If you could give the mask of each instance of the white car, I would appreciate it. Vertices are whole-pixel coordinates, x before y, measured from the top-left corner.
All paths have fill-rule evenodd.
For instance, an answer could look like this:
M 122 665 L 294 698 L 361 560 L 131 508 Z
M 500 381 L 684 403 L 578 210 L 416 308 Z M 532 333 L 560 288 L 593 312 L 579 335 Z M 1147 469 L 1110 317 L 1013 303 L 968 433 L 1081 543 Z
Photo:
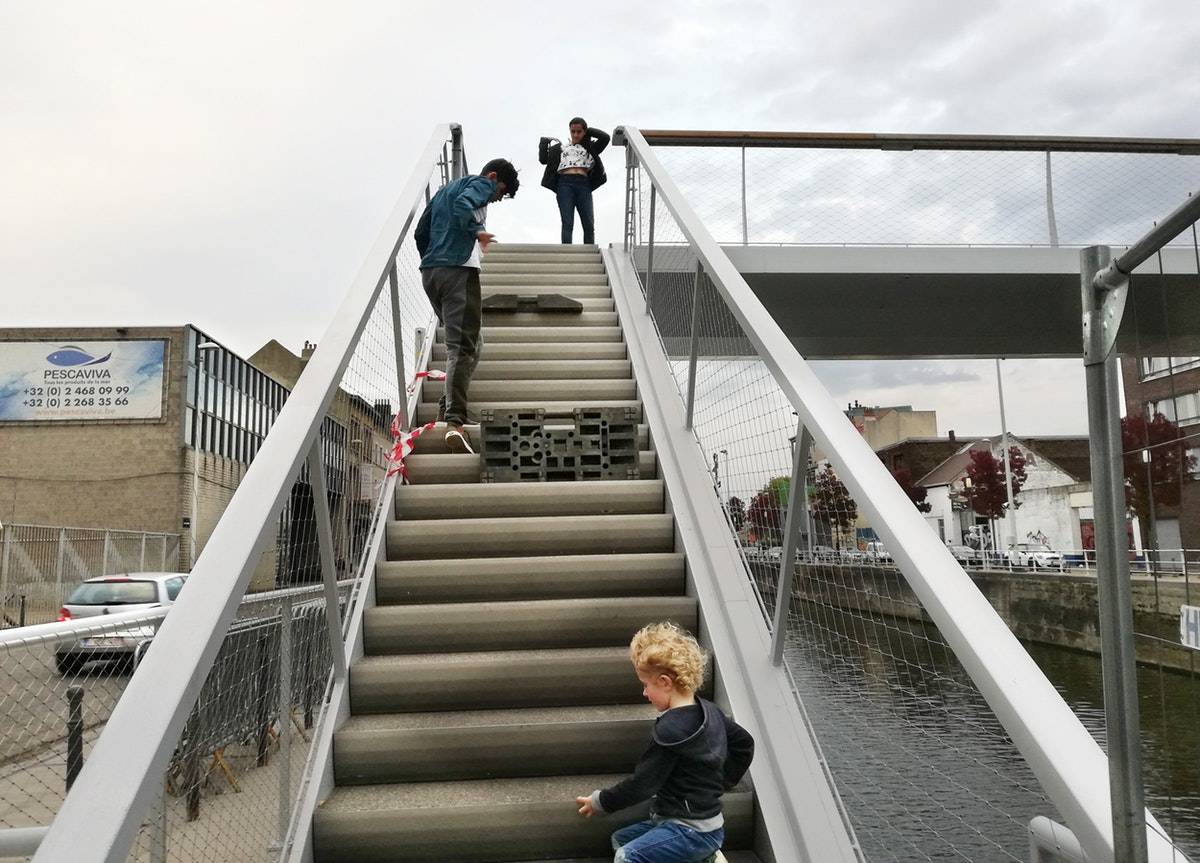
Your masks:
M 1013 566 L 1036 568 L 1061 569 L 1063 560 L 1061 553 L 1036 543 L 1019 543 L 1008 549 L 1007 556 L 1008 562 Z
M 978 566 L 983 564 L 984 560 L 982 553 L 978 550 L 969 546 L 963 545 L 947 545 L 947 547 L 955 558 L 961 565 L 968 566 Z
M 889 552 L 885 549 L 883 543 L 878 541 L 871 541 L 867 543 L 865 554 L 867 559 L 878 563 L 887 564 L 891 564 L 893 559 Z
M 181 573 L 146 572 L 94 577 L 77 586 L 59 612 L 58 621 L 75 621 L 123 612 L 148 610 L 173 604 L 186 581 L 186 575 Z M 136 626 L 128 629 L 101 632 L 58 644 L 55 651 L 56 667 L 62 675 L 76 674 L 87 662 L 95 660 L 132 660 L 139 647 L 153 638 L 154 628 L 150 626 Z

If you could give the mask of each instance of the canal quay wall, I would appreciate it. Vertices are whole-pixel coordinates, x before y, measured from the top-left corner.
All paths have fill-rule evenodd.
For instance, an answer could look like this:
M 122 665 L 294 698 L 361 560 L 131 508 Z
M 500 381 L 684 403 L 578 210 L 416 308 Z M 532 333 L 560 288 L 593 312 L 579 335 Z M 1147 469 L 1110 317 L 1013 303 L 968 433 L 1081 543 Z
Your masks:
M 983 571 L 967 573 L 1018 639 L 1096 654 L 1100 652 L 1099 618 L 1096 574 Z M 792 592 L 794 598 L 867 613 L 931 622 L 908 583 L 894 567 L 799 564 Z M 1132 577 L 1132 598 L 1138 662 L 1184 671 L 1191 670 L 1200 657 L 1180 644 L 1179 615 L 1181 603 L 1200 604 L 1200 579 L 1188 585 L 1182 576 L 1150 576 Z M 755 566 L 772 587 L 778 575 L 777 567 Z

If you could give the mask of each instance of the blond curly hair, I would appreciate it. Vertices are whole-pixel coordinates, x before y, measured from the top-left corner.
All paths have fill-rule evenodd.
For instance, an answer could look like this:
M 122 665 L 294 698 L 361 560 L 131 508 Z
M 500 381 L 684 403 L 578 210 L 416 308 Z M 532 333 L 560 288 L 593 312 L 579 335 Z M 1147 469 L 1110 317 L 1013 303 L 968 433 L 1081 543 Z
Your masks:
M 672 622 L 661 622 L 645 626 L 634 635 L 630 644 L 630 659 L 639 671 L 667 675 L 673 679 L 678 689 L 695 692 L 703 685 L 708 657 L 694 637 L 682 628 Z

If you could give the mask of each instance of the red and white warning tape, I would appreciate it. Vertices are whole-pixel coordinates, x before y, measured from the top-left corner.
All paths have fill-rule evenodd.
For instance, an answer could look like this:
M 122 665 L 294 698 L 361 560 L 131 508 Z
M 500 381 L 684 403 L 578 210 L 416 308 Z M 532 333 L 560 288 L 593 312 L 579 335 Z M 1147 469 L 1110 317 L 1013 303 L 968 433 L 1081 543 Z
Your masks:
M 388 477 L 399 474 L 402 482 L 408 483 L 409 477 L 404 460 L 414 450 L 416 440 L 424 433 L 434 428 L 437 423 L 431 422 L 404 433 L 400 426 L 401 413 L 397 413 L 391 424 L 391 433 L 395 443 L 389 457 L 393 465 L 387 472 Z M 446 379 L 445 372 L 437 370 L 416 372 L 413 380 L 407 388 L 407 395 L 413 395 L 420 380 L 425 379 L 441 381 Z

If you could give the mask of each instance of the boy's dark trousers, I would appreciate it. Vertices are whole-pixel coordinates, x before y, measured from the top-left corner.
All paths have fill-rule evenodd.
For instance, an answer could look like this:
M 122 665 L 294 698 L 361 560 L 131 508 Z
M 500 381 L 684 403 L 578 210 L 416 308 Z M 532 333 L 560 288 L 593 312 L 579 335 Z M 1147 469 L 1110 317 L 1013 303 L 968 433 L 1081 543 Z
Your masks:
M 482 343 L 480 331 L 482 310 L 479 270 L 472 267 L 438 267 L 421 270 L 423 286 L 436 314 L 439 324 L 444 328 L 447 357 L 445 391 L 439 403 L 439 416 L 444 415 L 446 423 L 464 425 L 468 423 L 468 389 L 478 361 Z

